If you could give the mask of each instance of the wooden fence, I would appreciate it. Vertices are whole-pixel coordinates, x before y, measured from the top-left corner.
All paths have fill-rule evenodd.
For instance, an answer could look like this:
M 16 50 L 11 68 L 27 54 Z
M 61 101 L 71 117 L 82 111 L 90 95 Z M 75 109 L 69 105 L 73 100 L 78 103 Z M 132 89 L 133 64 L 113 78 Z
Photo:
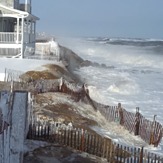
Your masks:
M 139 112 L 139 108 L 136 108 L 136 112 L 135 114 L 127 111 L 123 108 L 122 108 L 121 104 L 118 104 L 118 106 L 110 106 L 101 104 L 91 99 L 89 95 L 89 91 L 83 86 L 76 85 L 75 83 L 70 83 L 64 80 L 61 83 L 60 79 L 58 80 L 38 80 L 31 82 L 27 83 L 19 82 L 14 82 L 13 84 L 13 88 L 14 90 L 18 90 L 18 89 L 30 91 L 37 94 L 37 93 L 52 92 L 60 92 L 68 94 L 76 101 L 82 100 L 91 104 L 95 111 L 100 111 L 100 112 L 109 122 L 113 121 L 118 123 L 130 132 L 134 133 L 134 135 L 139 135 L 143 140 L 149 144 L 153 144 L 156 148 L 157 147 L 161 140 L 163 135 L 163 130 L 162 125 L 158 122 L 156 120 L 154 115 L 154 118 L 152 122 L 148 120 Z
M 59 143 L 59 144 L 71 147 L 74 149 L 94 155 L 103 158 L 107 159 L 108 162 L 113 163 L 133 163 L 131 162 L 138 163 L 146 163 L 144 162 L 153 163 L 153 162 L 162 163 L 163 161 L 163 156 L 160 156 L 149 152 L 142 147 L 143 148 L 134 148 L 125 146 L 115 143 L 110 139 L 101 136 L 96 134 L 94 134 L 82 129 L 73 129 L 69 130 L 61 128 L 53 128 L 49 125 L 34 124 L 29 127 L 28 139 L 32 139 L 36 140 L 47 141 L 53 143 Z
M 82 100 L 87 100 L 92 106 L 95 110 L 99 110 L 101 113 L 109 122 L 113 121 L 120 124 L 122 126 L 130 132 L 135 134 L 133 135 L 139 135 L 144 141 L 157 147 L 161 140 L 163 135 L 163 130 L 162 125 L 158 122 L 157 122 L 155 118 L 156 117 L 154 114 L 154 117 L 153 122 L 148 120 L 141 114 L 140 114 L 138 106 L 136 109 L 136 113 L 135 114 L 127 111 L 123 108 L 119 102 L 118 106 L 109 106 L 98 103 L 96 101 L 92 100 L 88 93 L 89 91 L 83 86 L 77 89 L 74 89 L 75 85 L 72 88 L 72 83 L 70 88 L 68 82 L 63 82 L 62 86 L 60 91 L 66 93 L 67 93 L 74 97 L 77 101 Z
M 139 113 L 139 108 L 136 108 L 136 112 L 135 114 L 127 111 L 123 108 L 122 109 L 121 104 L 118 104 L 118 106 L 107 106 L 104 108 L 97 107 L 103 116 L 109 121 L 113 121 L 120 124 L 122 126 L 130 132 L 134 133 L 134 135 L 139 135 L 143 140 L 149 144 L 153 144 L 156 148 L 160 142 L 162 138 L 162 125 L 158 122 L 155 119 L 155 115 L 152 123 L 150 120 L 148 120 Z

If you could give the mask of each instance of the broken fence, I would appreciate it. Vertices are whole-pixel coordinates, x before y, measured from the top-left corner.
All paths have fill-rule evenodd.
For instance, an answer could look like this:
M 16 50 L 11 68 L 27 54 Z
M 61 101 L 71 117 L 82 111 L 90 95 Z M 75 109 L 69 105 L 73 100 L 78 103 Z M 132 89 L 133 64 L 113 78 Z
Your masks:
M 139 108 L 136 108 L 136 112 L 134 113 L 129 112 L 122 107 L 120 103 L 118 106 L 111 106 L 100 104 L 90 98 L 88 89 L 85 89 L 84 86 L 80 86 L 76 84 L 72 83 L 70 83 L 64 80 L 61 85 L 60 79 L 57 80 L 37 80 L 33 82 L 26 83 L 20 82 L 14 82 L 13 85 L 13 90 L 18 89 L 31 91 L 37 94 L 37 93 L 52 92 L 60 92 L 68 94 L 76 101 L 83 100 L 85 100 L 91 104 L 93 108 L 97 111 L 97 110 L 110 122 L 115 122 L 122 126 L 130 132 L 140 136 L 144 141 L 157 147 L 161 140 L 163 135 L 163 130 L 162 126 L 158 121 L 157 123 L 155 115 L 153 121 L 151 121 L 147 119 L 139 112 Z
M 151 163 L 155 162 L 159 163 L 163 163 L 163 156 L 160 156 L 156 154 L 152 153 L 149 152 L 142 147 L 143 148 L 136 148 L 124 146 L 114 142 L 110 139 L 101 136 L 96 134 L 91 133 L 86 130 L 80 129 L 69 129 L 69 130 L 61 128 L 57 128 L 55 127 L 53 128 L 49 125 L 34 124 L 29 127 L 28 139 L 47 141 L 51 143 L 59 143 L 57 144 L 68 146 L 76 150 L 78 150 L 84 152 L 103 158 L 107 159 L 108 162 L 115 163 L 126 163 L 124 162 L 131 163 L 131 162 L 138 163 L 147 163 L 145 162 Z

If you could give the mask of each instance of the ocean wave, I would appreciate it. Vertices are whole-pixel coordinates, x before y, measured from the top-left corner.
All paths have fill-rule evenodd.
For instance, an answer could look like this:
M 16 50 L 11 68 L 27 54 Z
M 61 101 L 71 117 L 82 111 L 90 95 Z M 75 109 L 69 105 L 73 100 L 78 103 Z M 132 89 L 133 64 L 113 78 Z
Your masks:
M 97 37 L 93 38 L 89 38 L 86 40 L 90 41 L 94 41 L 100 43 L 106 44 L 119 45 L 137 46 L 163 46 L 163 40 L 161 39 L 155 39 L 149 38 L 151 39 L 134 38 L 116 38 L 100 37 Z
M 139 88 L 137 84 L 135 82 L 127 80 L 122 80 L 124 81 L 119 81 L 110 85 L 108 89 L 107 89 L 109 92 L 116 93 L 123 95 L 131 95 L 139 93 Z

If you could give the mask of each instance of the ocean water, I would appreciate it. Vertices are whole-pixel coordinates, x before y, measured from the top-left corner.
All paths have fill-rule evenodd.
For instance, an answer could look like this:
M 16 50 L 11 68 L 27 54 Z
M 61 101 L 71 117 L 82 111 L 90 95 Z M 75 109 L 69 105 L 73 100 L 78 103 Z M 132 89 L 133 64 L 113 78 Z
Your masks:
M 153 116 L 157 115 L 156 120 L 163 124 L 163 40 L 145 39 L 135 39 L 113 38 L 99 38 L 93 37 L 91 38 L 58 38 L 58 42 L 63 45 L 73 50 L 77 54 L 84 59 L 104 65 L 105 64 L 107 66 L 95 66 L 85 67 L 79 68 L 81 69 L 75 72 L 80 75 L 84 82 L 88 84 L 90 95 L 93 99 L 101 103 L 115 106 L 120 102 L 125 109 L 131 112 L 136 112 L 136 107 L 140 107 L 140 111 L 147 119 L 153 120 Z
M 97 38 L 94 37 L 90 38 L 58 38 L 57 41 L 62 45 L 67 47 L 71 49 L 78 55 L 84 59 L 97 63 L 102 66 L 95 66 L 83 67 L 76 71 L 76 72 L 89 87 L 89 92 L 91 97 L 98 102 L 105 104 L 114 106 L 121 102 L 123 108 L 129 111 L 135 113 L 137 107 L 139 107 L 142 115 L 148 119 L 152 121 L 154 116 L 157 115 L 156 120 L 163 125 L 163 40 L 145 39 L 135 39 L 113 38 Z M 145 146 L 146 149 L 152 152 L 157 153 L 162 155 L 163 151 L 163 139 L 157 148 L 153 148 L 153 146 L 144 145 L 141 141 L 137 140 L 138 137 L 131 139 L 129 135 L 125 134 L 119 135 L 119 128 L 115 129 L 115 126 L 112 127 L 105 130 L 101 129 L 96 129 L 101 132 L 105 135 L 109 136 L 112 140 L 121 144 L 126 144 L 132 146 Z

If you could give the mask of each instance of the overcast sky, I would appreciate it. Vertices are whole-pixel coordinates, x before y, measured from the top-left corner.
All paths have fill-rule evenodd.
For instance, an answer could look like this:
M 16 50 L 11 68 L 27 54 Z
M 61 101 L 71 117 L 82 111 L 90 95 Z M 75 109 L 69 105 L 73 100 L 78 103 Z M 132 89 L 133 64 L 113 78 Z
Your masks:
M 45 0 L 32 0 L 32 5 L 33 14 L 41 18 L 37 24 L 37 30 L 40 32 L 45 32 L 59 36 L 97 36 L 120 37 L 143 38 L 163 38 L 163 0 Z

